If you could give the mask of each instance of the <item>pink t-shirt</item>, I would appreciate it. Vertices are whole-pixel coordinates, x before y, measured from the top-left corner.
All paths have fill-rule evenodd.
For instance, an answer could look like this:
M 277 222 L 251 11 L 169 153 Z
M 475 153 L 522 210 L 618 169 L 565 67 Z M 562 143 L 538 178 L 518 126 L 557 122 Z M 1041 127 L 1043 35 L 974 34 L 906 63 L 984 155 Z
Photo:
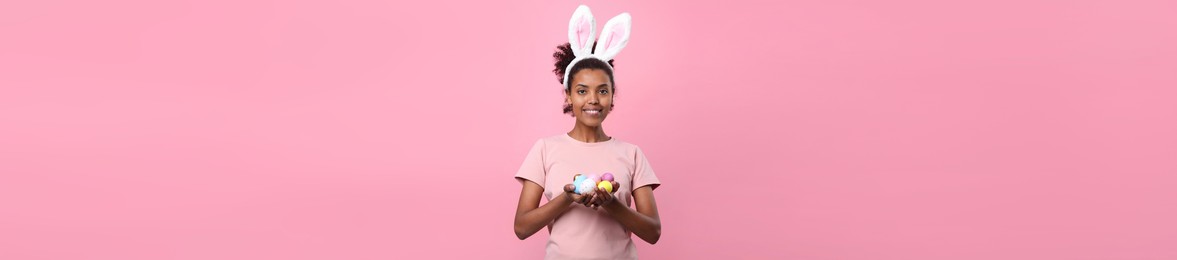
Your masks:
M 617 198 L 627 206 L 632 204 L 632 192 L 636 187 L 650 186 L 655 189 L 660 183 L 640 149 L 635 145 L 612 138 L 607 141 L 592 143 L 581 142 L 565 134 L 539 139 L 531 149 L 515 177 L 519 179 L 535 182 L 544 188 L 544 196 L 549 200 L 562 194 L 564 185 L 571 184 L 576 174 L 593 174 L 599 176 L 607 172 L 612 173 L 620 187 L 615 189 Z M 602 209 L 595 210 L 574 203 L 571 209 L 555 219 L 548 227 L 550 235 L 546 248 L 546 259 L 637 259 L 637 252 L 629 231 Z

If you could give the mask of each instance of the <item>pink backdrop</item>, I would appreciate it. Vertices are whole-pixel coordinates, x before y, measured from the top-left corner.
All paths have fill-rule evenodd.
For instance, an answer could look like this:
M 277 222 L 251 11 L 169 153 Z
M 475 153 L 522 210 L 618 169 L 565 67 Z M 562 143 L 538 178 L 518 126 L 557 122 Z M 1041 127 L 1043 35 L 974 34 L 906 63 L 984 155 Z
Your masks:
M 510 229 L 519 187 L 511 177 L 534 139 L 568 131 L 573 121 L 560 113 L 559 85 L 549 72 L 552 47 L 564 40 L 568 17 L 578 2 L 564 1 L 5 1 L 0 4 L 0 259 L 513 259 L 542 257 L 545 233 L 519 242 Z M 603 20 L 625 10 L 634 14 L 634 38 L 618 59 L 618 107 L 606 124 L 609 134 L 642 146 L 665 185 L 656 192 L 665 229 L 658 245 L 638 244 L 642 257 L 655 259 L 1177 259 L 1177 65 L 1177 1 L 889 1 L 586 1 Z

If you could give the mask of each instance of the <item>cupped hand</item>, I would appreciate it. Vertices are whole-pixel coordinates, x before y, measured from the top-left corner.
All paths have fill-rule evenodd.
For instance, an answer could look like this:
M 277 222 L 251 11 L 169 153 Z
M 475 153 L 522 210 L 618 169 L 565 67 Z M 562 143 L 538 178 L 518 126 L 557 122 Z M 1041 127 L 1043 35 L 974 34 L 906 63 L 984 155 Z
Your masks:
M 594 209 L 612 202 L 616 199 L 615 193 L 621 189 L 618 183 L 614 181 L 609 181 L 613 188 L 612 192 L 607 191 L 603 188 L 598 187 L 594 191 L 584 196 L 588 198 L 586 198 L 583 204 Z
M 576 187 L 572 184 L 565 184 L 564 189 L 565 195 L 570 196 L 572 202 L 578 204 L 587 205 L 586 203 L 588 202 L 589 196 L 579 194 L 575 191 Z M 578 177 L 582 174 L 576 174 L 573 178 L 574 183 L 577 176 Z

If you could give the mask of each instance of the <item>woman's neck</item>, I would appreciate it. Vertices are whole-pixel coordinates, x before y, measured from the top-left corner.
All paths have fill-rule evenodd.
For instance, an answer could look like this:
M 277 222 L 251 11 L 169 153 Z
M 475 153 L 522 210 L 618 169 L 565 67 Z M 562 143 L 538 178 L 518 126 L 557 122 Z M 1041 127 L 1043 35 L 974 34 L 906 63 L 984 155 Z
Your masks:
M 567 134 L 571 137 L 579 141 L 589 143 L 593 143 L 607 141 L 611 139 L 611 137 L 607 136 L 604 131 L 602 126 L 594 127 L 587 126 L 580 124 L 576 124 L 572 130 Z

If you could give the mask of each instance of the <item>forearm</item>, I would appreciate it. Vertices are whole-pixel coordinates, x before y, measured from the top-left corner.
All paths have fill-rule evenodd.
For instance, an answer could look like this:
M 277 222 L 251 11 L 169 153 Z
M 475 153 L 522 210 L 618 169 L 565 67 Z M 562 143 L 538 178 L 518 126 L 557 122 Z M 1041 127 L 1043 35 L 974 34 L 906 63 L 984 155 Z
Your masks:
M 573 201 L 565 192 L 561 194 L 547 203 L 539 207 L 517 215 L 515 219 L 515 232 L 518 238 L 523 239 L 529 237 L 553 221 L 557 217 L 570 208 Z
M 620 223 L 627 229 L 631 231 L 641 239 L 651 244 L 655 244 L 659 240 L 661 227 L 659 218 L 652 216 L 648 216 L 637 211 L 625 205 L 619 200 L 615 199 L 603 206 L 607 213 Z

